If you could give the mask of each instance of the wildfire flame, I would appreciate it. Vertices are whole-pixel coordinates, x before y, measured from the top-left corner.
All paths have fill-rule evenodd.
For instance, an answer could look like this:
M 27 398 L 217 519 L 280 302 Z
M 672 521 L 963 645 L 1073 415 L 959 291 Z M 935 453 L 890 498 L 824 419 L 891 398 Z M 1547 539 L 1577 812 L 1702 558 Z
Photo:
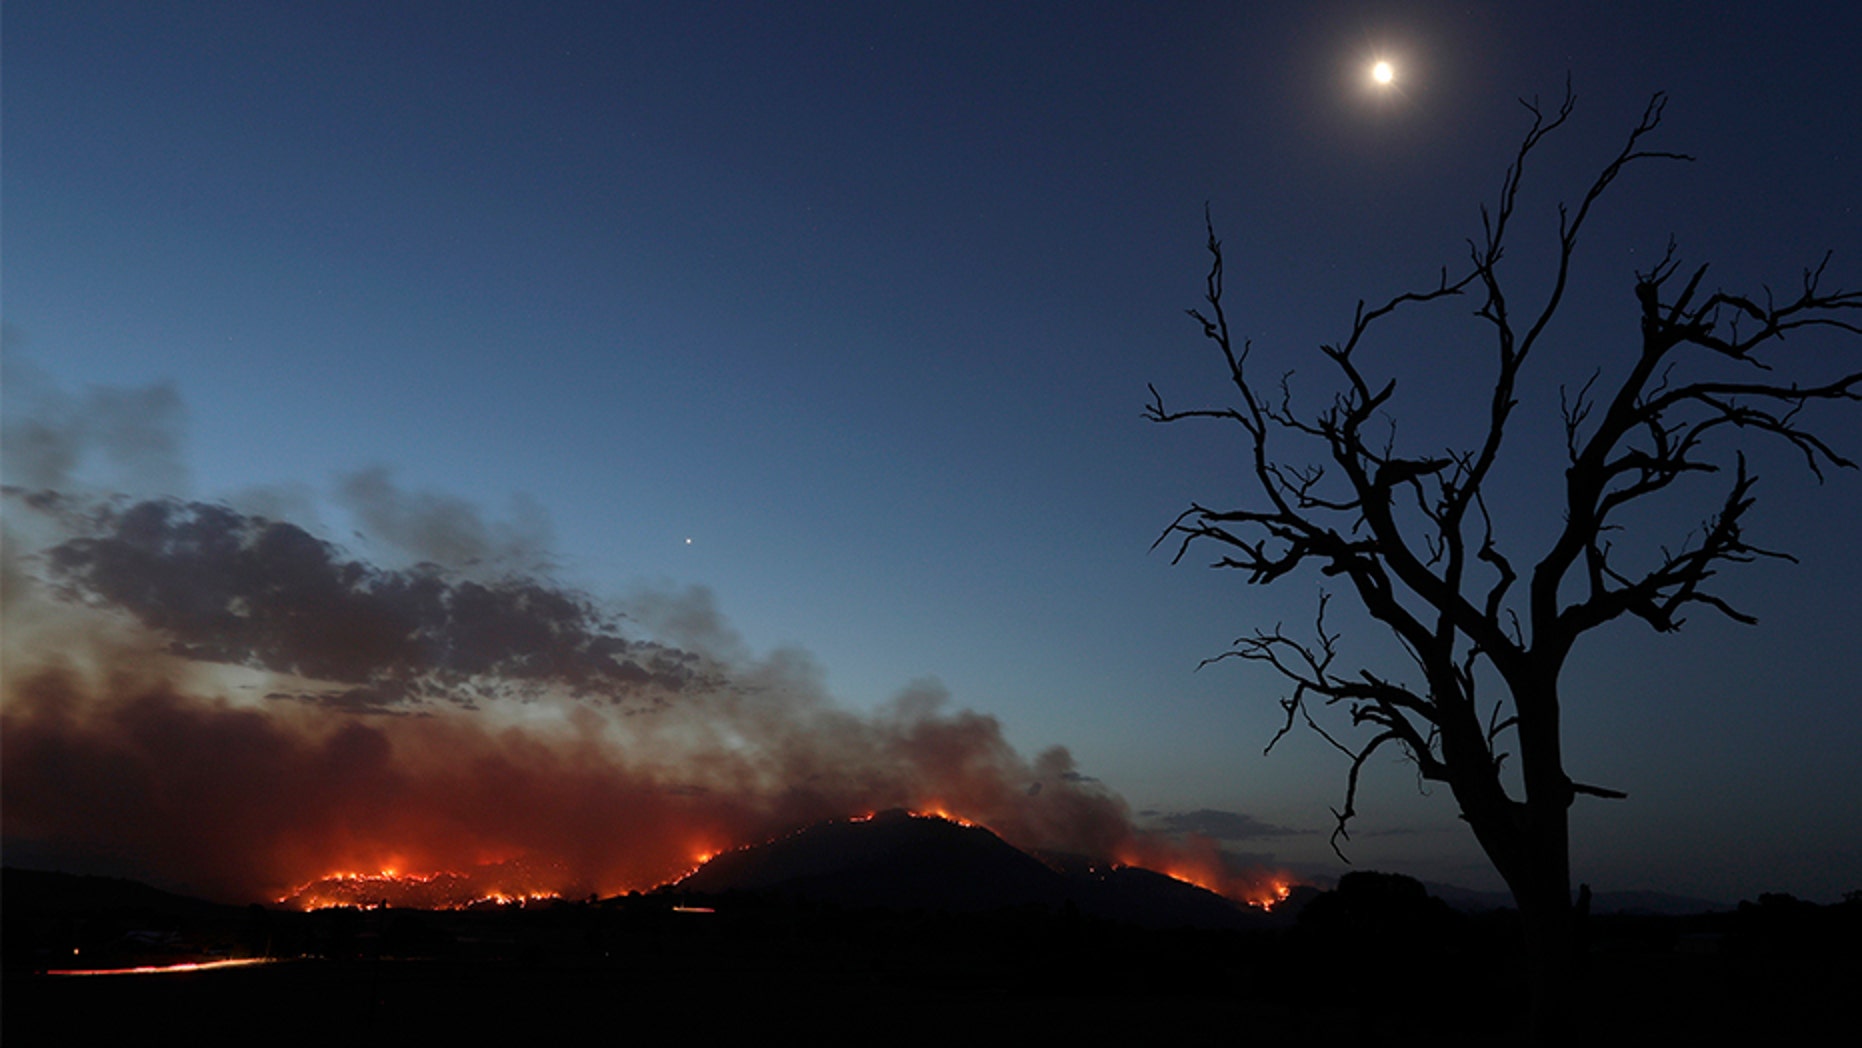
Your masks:
M 1119 865 L 1147 868 L 1253 908 L 1269 911 L 1287 898 L 1299 880 L 1285 870 L 1235 869 L 1213 840 L 1197 834 L 1190 834 L 1179 840 L 1169 840 L 1158 837 L 1138 837 L 1116 857 Z
M 1290 895 L 1293 885 L 1287 881 L 1276 880 L 1269 883 L 1265 889 L 1249 896 L 1244 900 L 1248 905 L 1257 907 L 1265 911 L 1270 911 Z
M 923 807 L 895 809 L 915 818 L 934 818 L 967 828 L 978 828 L 981 824 L 954 813 L 945 806 L 935 804 Z M 847 821 L 853 823 L 864 823 L 872 821 L 881 813 L 877 811 L 868 811 L 861 814 L 849 817 Z
M 561 893 L 534 885 L 518 887 L 499 879 L 511 877 L 510 871 L 490 866 L 473 874 L 448 871 L 409 873 L 386 867 L 378 872 L 338 871 L 302 884 L 273 900 L 278 905 L 305 910 L 344 907 L 371 909 L 386 907 L 421 909 L 470 909 L 491 906 L 506 906 L 561 899 Z

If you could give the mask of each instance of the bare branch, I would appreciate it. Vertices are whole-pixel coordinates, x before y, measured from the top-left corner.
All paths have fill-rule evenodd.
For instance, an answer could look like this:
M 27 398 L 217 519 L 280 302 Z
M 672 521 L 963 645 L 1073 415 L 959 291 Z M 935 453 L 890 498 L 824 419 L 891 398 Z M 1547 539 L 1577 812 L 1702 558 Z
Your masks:
M 1627 799 L 1628 793 L 1619 790 L 1572 782 L 1570 788 L 1575 793 L 1607 799 Z

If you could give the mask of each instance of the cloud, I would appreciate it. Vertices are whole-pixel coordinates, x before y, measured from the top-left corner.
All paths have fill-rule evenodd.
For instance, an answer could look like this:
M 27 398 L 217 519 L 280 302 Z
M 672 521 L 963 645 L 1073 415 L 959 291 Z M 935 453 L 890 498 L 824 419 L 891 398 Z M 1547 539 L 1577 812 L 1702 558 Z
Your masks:
M 1148 810 L 1140 814 L 1157 822 L 1167 832 L 1196 834 L 1220 841 L 1241 841 L 1263 838 L 1295 835 L 1310 832 L 1265 823 L 1244 813 L 1211 809 L 1199 809 L 1194 811 L 1166 813 Z

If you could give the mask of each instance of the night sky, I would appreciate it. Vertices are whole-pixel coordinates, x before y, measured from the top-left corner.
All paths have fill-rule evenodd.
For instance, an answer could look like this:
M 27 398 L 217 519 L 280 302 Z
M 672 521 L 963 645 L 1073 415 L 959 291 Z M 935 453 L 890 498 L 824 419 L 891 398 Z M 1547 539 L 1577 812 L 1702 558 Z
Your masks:
M 629 640 L 806 680 L 812 701 L 875 725 L 910 709 L 984 713 L 1026 761 L 1061 745 L 1074 763 L 1056 778 L 1119 798 L 1139 827 L 1211 830 L 1237 861 L 1336 877 L 1328 836 L 1347 761 L 1306 731 L 1261 754 L 1280 723 L 1278 679 L 1239 661 L 1196 667 L 1253 628 L 1307 629 L 1324 579 L 1303 573 L 1266 588 L 1150 545 L 1189 501 L 1239 502 L 1245 445 L 1222 426 L 1144 422 L 1148 382 L 1180 405 L 1221 400 L 1223 366 L 1184 309 L 1202 304 L 1205 205 L 1227 249 L 1229 317 L 1265 363 L 1323 391 L 1317 345 L 1346 336 L 1357 300 L 1380 301 L 1460 268 L 1530 119 L 1519 98 L 1578 96 L 1574 117 L 1530 160 L 1507 271 L 1522 302 L 1543 296 L 1559 200 L 1577 200 L 1659 90 L 1670 98 L 1653 146 L 1698 157 L 1631 167 L 1598 206 L 1494 491 L 1504 535 L 1530 560 L 1557 523 L 1558 392 L 1635 350 L 1634 276 L 1668 245 L 1727 290 L 1791 289 L 1830 250 L 1829 282 L 1862 286 L 1862 9 L 1852 4 L 1040 4 L 14 3 L 4 19 L 5 482 L 85 499 L 168 497 L 294 525 L 384 572 L 432 561 L 467 578 L 517 572 L 589 598 Z M 1861 474 L 1836 469 L 1820 485 L 1793 451 L 1752 440 L 1754 542 L 1798 556 L 1729 569 L 1718 590 L 1761 622 L 1744 627 L 1697 608 L 1679 635 L 1621 622 L 1583 644 L 1565 680 L 1567 769 L 1630 799 L 1580 800 L 1573 819 L 1573 881 L 1731 900 L 1779 890 L 1826 902 L 1862 885 Z M 1348 854 L 1356 865 L 1481 889 L 1500 887 L 1443 789 L 1426 792 L 1393 753 L 1368 769 Z M 1453 300 L 1385 332 L 1375 366 L 1400 384 L 1390 412 L 1403 439 L 1448 441 L 1485 400 L 1484 333 Z M 53 527 L 8 498 L 9 637 L 54 596 L 28 533 Z M 1639 518 L 1623 543 L 1676 544 L 1718 505 L 1712 477 Z M 1778 364 L 1809 379 L 1862 362 L 1862 338 L 1790 339 Z M 9 834 L 29 804 L 37 837 L 59 818 L 7 755 Z M 1339 596 L 1333 623 L 1370 665 L 1402 666 Z M 1839 452 L 1862 458 L 1862 410 L 1807 415 Z M 34 658 L 9 641 L 7 703 Z M 157 860 L 86 840 L 146 872 Z M 1370 82 L 1378 58 L 1397 70 L 1389 89 Z

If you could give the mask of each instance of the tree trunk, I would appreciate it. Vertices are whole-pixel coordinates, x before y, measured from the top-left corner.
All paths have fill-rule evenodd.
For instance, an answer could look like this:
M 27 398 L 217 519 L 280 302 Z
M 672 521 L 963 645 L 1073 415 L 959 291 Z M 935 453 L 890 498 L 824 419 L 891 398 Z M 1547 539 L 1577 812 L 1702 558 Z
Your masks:
M 1574 931 L 1568 872 L 1561 866 L 1555 876 L 1548 875 L 1528 890 L 1513 889 L 1522 919 L 1529 998 L 1528 1043 L 1536 1045 L 1559 1045 L 1571 1042 L 1573 1033 L 1571 1020 Z
M 1563 766 L 1557 662 L 1548 661 L 1512 684 L 1519 717 L 1520 758 L 1525 800 L 1515 807 L 1520 864 L 1512 874 L 1502 868 L 1520 911 L 1524 934 L 1529 995 L 1529 1042 L 1535 1044 L 1563 1044 L 1571 1041 L 1571 986 L 1573 970 L 1573 919 L 1569 857 L 1569 810 L 1575 793 Z
M 1484 850 L 1508 885 L 1521 917 L 1529 1005 L 1528 1044 L 1557 1045 L 1571 1043 L 1575 933 L 1568 858 L 1568 803 L 1535 805 L 1506 801 L 1472 810 L 1464 804 L 1462 809 Z

